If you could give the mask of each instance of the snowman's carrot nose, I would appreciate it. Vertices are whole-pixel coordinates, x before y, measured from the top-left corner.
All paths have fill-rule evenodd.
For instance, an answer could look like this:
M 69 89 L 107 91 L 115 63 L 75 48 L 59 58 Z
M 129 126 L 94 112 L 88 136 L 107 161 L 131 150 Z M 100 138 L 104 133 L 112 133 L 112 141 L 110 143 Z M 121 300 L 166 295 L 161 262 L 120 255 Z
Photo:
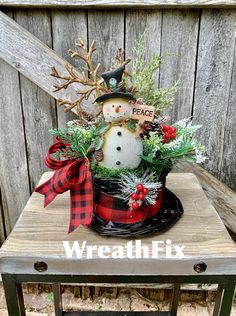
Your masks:
M 118 113 L 119 113 L 119 106 L 115 106 L 115 112 Z

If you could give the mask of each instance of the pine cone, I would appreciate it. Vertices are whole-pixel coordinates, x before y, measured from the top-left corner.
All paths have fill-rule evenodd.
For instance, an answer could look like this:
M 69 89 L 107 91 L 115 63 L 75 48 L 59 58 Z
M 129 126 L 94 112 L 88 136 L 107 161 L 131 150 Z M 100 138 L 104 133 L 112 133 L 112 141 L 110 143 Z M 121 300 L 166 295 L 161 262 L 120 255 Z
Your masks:
M 67 126 L 69 127 L 80 126 L 81 124 L 81 120 L 77 119 L 74 119 L 74 120 L 67 122 Z
M 89 126 L 88 122 L 82 118 L 79 118 L 81 119 L 77 119 L 72 121 L 67 122 L 67 126 L 70 127 L 78 126 L 87 127 Z
M 98 163 L 99 162 L 102 161 L 104 157 L 103 152 L 103 151 L 101 148 L 100 150 L 96 150 L 94 153 L 94 157 Z
M 81 113 L 83 119 L 88 122 L 93 121 L 94 121 L 95 117 L 93 113 L 85 112 L 87 111 L 82 110 Z
M 157 132 L 158 136 L 162 136 L 163 134 L 163 133 L 159 124 L 152 122 L 154 123 L 148 122 L 146 122 L 143 127 L 143 133 L 148 139 L 150 136 L 150 132 Z

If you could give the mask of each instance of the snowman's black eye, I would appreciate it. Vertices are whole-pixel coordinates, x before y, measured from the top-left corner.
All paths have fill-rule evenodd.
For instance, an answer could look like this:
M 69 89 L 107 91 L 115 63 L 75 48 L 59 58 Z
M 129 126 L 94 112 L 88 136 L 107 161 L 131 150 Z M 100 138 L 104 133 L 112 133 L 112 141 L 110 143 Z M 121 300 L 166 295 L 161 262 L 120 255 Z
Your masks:
M 120 108 L 123 106 L 119 105 L 119 109 Z
M 114 104 L 112 106 L 114 109 Z

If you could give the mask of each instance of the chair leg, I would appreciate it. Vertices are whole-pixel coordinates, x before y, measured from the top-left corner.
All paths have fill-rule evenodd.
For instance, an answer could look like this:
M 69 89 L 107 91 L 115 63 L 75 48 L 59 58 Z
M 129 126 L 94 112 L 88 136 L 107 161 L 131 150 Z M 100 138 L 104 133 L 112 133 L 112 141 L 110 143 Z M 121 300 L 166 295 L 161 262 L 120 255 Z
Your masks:
M 62 304 L 61 287 L 60 283 L 53 283 L 52 286 L 54 298 L 54 302 L 55 314 L 57 316 L 62 316 L 63 314 Z
M 26 316 L 25 311 L 23 295 L 22 288 L 21 284 L 16 283 L 14 277 L 14 275 L 7 274 L 3 274 L 2 277 L 3 284 L 5 293 L 6 301 L 9 315 L 20 316 Z
M 235 288 L 235 283 L 233 282 L 229 283 L 223 284 L 219 284 L 216 299 L 215 305 L 213 313 L 213 316 L 230 316 L 231 309 L 234 296 Z
M 177 314 L 178 304 L 180 297 L 180 285 L 179 283 L 175 283 L 173 286 L 172 296 L 170 304 L 170 312 L 171 316 L 176 316 Z
M 218 286 L 218 290 L 217 291 L 215 303 L 214 308 L 213 315 L 211 316 L 218 316 L 219 314 L 219 310 L 221 305 L 222 299 L 222 295 L 224 290 L 224 286 L 223 284 L 219 284 Z

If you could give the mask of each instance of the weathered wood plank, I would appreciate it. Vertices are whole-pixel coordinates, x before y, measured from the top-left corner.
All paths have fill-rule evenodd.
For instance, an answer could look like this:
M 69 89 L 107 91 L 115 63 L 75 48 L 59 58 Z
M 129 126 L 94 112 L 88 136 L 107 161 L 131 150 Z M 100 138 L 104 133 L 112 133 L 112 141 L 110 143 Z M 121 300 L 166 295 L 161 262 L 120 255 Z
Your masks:
M 135 41 L 146 31 L 144 35 L 145 37 L 145 41 L 146 55 L 147 59 L 151 58 L 152 54 L 160 55 L 161 30 L 161 26 L 162 16 L 161 10 L 155 10 L 151 11 L 145 10 L 126 10 L 126 27 L 125 42 L 125 46 L 126 56 L 132 56 L 132 50 L 135 44 Z M 158 86 L 159 71 L 156 74 L 156 81 Z M 132 68 L 132 64 L 127 66 Z
M 28 171 L 26 153 L 24 129 L 19 81 L 19 76 L 16 70 L 15 70 L 2 60 L 0 60 L 0 80 L 2 84 L 0 86 L 0 139 L 0 154 L 1 158 L 0 177 L 0 181 L 2 205 L 5 223 L 6 233 L 9 234 L 13 227 L 30 195 L 29 184 Z
M 149 59 L 154 53 L 159 55 L 160 53 L 161 32 L 162 10 L 155 10 L 151 11 L 145 10 L 126 10 L 126 27 L 125 48 L 127 56 L 132 56 L 132 50 L 135 44 L 135 41 L 146 31 L 144 35 L 145 41 L 146 55 Z
M 197 177 L 205 193 L 210 201 L 217 211 L 225 225 L 232 231 L 236 233 L 236 193 L 234 192 L 227 186 L 201 167 L 199 165 L 187 162 L 182 162 L 174 167 L 174 171 L 185 172 L 190 172 L 194 173 Z
M 199 10 L 164 10 L 163 13 L 162 32 L 161 45 L 161 55 L 164 56 L 170 54 L 170 56 L 165 58 L 163 63 L 160 67 L 160 87 L 163 88 L 173 85 L 179 78 L 180 80 L 179 86 L 174 98 L 173 106 L 165 112 L 169 115 L 172 122 L 187 117 L 191 117 L 194 90 L 195 70 L 198 34 L 199 16 Z
M 4 14 L 0 12 L 0 25 L 1 29 L 0 40 L 0 57 L 29 79 L 38 85 L 43 90 L 56 99 L 63 98 L 71 98 L 72 95 L 75 95 L 77 88 L 78 90 L 79 85 L 70 85 L 67 90 L 62 90 L 56 93 L 52 93 L 52 87 L 57 80 L 49 75 L 51 67 L 55 66 L 59 72 L 65 72 L 64 67 L 65 61 L 57 56 L 57 54 L 46 45 L 11 19 Z
M 72 0 L 68 1 L 64 0 L 41 0 L 37 1 L 27 0 L 1 0 L 0 5 L 19 7 L 38 7 L 36 8 L 44 7 L 48 7 L 71 8 L 69 7 L 78 8 L 112 8 L 123 7 L 132 8 L 138 7 L 149 8 L 169 8 L 192 7 L 232 7 L 236 6 L 235 0 L 145 0 L 132 0 L 134 1 L 126 0 L 118 0 L 120 1 L 112 0 Z
M 65 11 L 57 10 L 52 10 L 51 16 L 52 18 L 52 27 L 53 49 L 58 55 L 66 60 L 76 67 L 80 66 L 85 67 L 84 63 L 79 61 L 78 59 L 72 59 L 68 53 L 68 49 L 74 49 L 76 40 L 82 38 L 86 43 L 87 39 L 87 19 L 85 11 L 79 11 L 69 10 Z M 63 107 L 58 107 L 58 127 L 65 127 L 67 121 L 77 118 L 74 113 L 70 112 L 65 113 Z
M 97 50 L 94 55 L 94 63 L 96 64 L 101 63 L 100 72 L 107 70 L 110 70 L 110 67 L 115 58 L 116 53 L 118 48 L 124 48 L 124 10 L 103 10 L 99 11 L 93 10 L 88 10 L 88 35 L 89 43 L 90 45 L 94 39 L 97 43 Z
M 222 154 L 220 174 L 220 179 L 236 191 L 236 132 L 236 113 L 235 109 L 236 99 L 236 45 L 234 48 L 234 60 L 232 70 L 232 77 L 230 86 L 227 113 L 224 135 L 223 151 Z
M 210 158 L 205 167 L 211 172 L 219 178 L 220 176 L 221 162 L 223 154 L 223 148 L 228 104 L 229 100 L 229 89 L 231 80 L 233 63 L 235 40 L 236 16 L 236 11 L 230 10 L 222 10 L 203 10 L 201 19 L 199 43 L 199 52 L 197 66 L 196 85 L 194 103 L 193 122 L 196 124 L 203 124 L 203 127 L 199 130 L 198 137 L 201 142 L 205 145 L 207 154 Z M 228 155 L 225 150 L 224 155 Z
M 24 119 L 27 149 L 27 153 L 30 181 L 31 191 L 33 191 L 40 178 L 42 173 L 47 169 L 44 164 L 44 156 L 48 148 L 52 143 L 53 139 L 48 130 L 57 126 L 57 120 L 55 100 L 33 83 L 22 75 L 20 75 L 20 81 Z M 50 14 L 48 11 L 32 10 L 17 10 L 14 16 L 17 23 L 29 31 L 43 42 L 50 47 L 52 46 Z

